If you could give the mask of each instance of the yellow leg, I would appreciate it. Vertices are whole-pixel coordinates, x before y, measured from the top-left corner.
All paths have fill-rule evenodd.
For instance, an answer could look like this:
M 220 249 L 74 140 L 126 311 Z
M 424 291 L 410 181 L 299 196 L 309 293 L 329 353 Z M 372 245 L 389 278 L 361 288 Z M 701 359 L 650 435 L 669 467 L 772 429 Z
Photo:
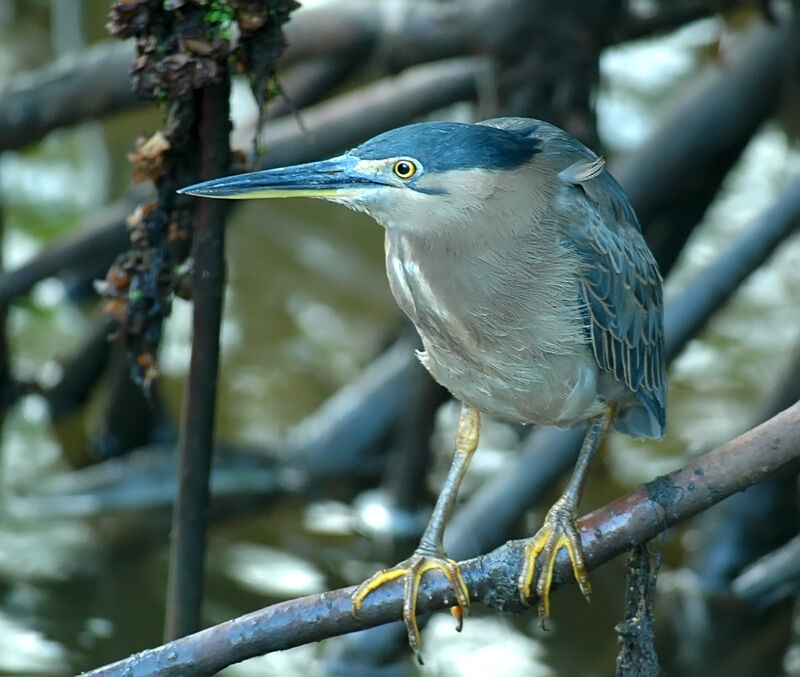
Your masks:
M 588 601 L 592 593 L 586 569 L 580 537 L 576 524 L 577 506 L 591 459 L 608 428 L 614 412 L 610 409 L 590 422 L 572 477 L 564 493 L 549 510 L 542 527 L 527 543 L 522 568 L 518 580 L 518 587 L 522 601 L 526 603 L 529 598 L 538 560 L 541 564 L 536 582 L 535 591 L 539 600 L 539 615 L 543 629 L 550 614 L 549 595 L 552 583 L 555 562 L 559 551 L 565 549 L 572 565 L 574 575 L 582 593 Z
M 360 585 L 353 594 L 352 605 L 354 616 L 358 613 L 366 596 L 386 583 L 404 577 L 404 594 L 403 617 L 408 631 L 409 645 L 422 665 L 422 642 L 416 618 L 416 609 L 419 586 L 423 575 L 433 569 L 439 569 L 449 581 L 455 596 L 455 604 L 466 614 L 469 610 L 469 592 L 463 580 L 458 564 L 446 555 L 443 545 L 443 533 L 455 503 L 459 487 L 478 443 L 480 427 L 479 412 L 470 406 L 462 405 L 453 461 L 419 546 L 411 557 L 392 568 L 380 571 Z M 461 626 L 460 615 L 458 617 L 458 630 Z

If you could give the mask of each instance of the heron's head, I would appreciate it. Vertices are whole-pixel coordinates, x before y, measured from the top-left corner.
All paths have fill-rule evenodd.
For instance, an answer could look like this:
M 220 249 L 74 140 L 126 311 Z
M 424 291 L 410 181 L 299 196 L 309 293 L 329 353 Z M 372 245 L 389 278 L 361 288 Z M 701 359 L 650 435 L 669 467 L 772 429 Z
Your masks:
M 482 210 L 495 194 L 512 185 L 517 171 L 530 161 L 539 148 L 537 139 L 525 135 L 481 124 L 433 122 L 413 124 L 386 132 L 339 156 L 327 160 L 216 179 L 184 188 L 180 192 L 198 196 L 233 199 L 295 197 L 312 197 L 340 203 L 354 210 L 366 212 L 386 228 L 422 232 L 432 229 L 443 229 L 468 219 L 470 212 Z

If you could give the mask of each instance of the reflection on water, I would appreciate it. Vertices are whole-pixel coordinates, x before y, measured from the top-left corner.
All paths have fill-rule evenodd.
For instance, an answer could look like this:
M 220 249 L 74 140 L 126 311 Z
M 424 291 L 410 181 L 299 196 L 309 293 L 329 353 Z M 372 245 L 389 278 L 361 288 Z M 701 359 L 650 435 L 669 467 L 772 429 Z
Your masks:
M 324 575 L 309 562 L 284 551 L 253 543 L 233 543 L 225 546 L 225 561 L 222 566 L 226 574 L 239 585 L 258 594 L 280 598 L 291 598 L 322 592 L 326 589 Z
M 426 646 L 436 647 L 421 671 L 423 675 L 458 675 L 462 677 L 481 677 L 492 674 L 508 677 L 555 677 L 558 673 L 548 664 L 545 647 L 537 639 L 533 639 L 511 623 L 508 617 L 501 614 L 471 617 L 465 624 L 461 633 L 453 632 L 454 620 L 446 614 L 438 614 L 432 617 L 425 630 Z M 464 651 L 464 645 L 475 647 L 468 652 Z
M 321 202 L 250 202 L 237 209 L 230 225 L 218 421 L 220 439 L 264 444 L 309 413 L 371 360 L 399 320 L 383 272 L 382 233 L 369 219 Z M 167 514 L 136 516 L 155 525 L 146 536 L 123 519 L 51 519 L 45 523 L 0 517 L 0 671 L 57 675 L 96 665 L 159 642 L 166 563 L 164 548 L 152 548 L 153 533 L 164 543 Z M 800 240 L 788 242 L 745 286 L 671 368 L 669 438 L 663 443 L 636 443 L 618 434 L 609 440 L 606 470 L 599 463 L 589 482 L 585 505 L 597 505 L 628 486 L 675 467 L 682 457 L 734 434 L 781 371 L 786 348 L 799 340 Z M 282 598 L 352 582 L 354 571 L 370 571 L 373 563 L 348 560 L 354 550 L 353 515 L 348 504 L 320 503 L 310 506 L 284 505 L 215 527 L 211 537 L 206 622 L 217 622 Z M 496 673 L 506 675 L 609 674 L 616 650 L 612 626 L 622 616 L 621 576 L 612 565 L 592 575 L 597 593 L 590 611 L 574 590 L 558 591 L 552 632 L 543 637 L 535 628 L 535 618 L 492 615 L 468 619 L 463 634 L 455 634 L 448 614 L 436 614 L 425 629 L 428 663 L 423 674 L 462 675 Z M 104 152 L 80 134 L 65 133 L 32 152 L 2 158 L 0 185 L 8 199 L 3 253 L 8 264 L 18 263 L 109 198 Z M 611 149 L 622 151 L 638 144 L 656 119 L 652 111 L 703 64 L 702 51 L 719 36 L 719 23 L 706 20 L 666 38 L 608 51 L 602 62 L 604 85 L 598 99 L 601 132 Z M 709 264 L 726 243 L 765 209 L 800 168 L 800 156 L 780 128 L 768 124 L 754 140 L 667 284 L 672 294 Z M 40 286 L 26 304 L 12 310 L 9 320 L 15 374 L 47 381 L 58 375 L 52 357 L 67 355 L 89 328 L 82 312 L 66 302 L 60 282 Z M 8 415 L 3 431 L 2 482 L 5 505 L 14 505 L 10 490 L 62 469 L 60 446 L 51 432 L 42 400 L 27 398 Z M 161 353 L 164 391 L 177 418 L 190 347 L 190 305 L 177 301 Z M 312 645 L 254 660 L 226 669 L 224 675 L 321 675 L 323 647 Z M 465 486 L 509 459 L 507 431 L 499 425 L 493 453 L 480 454 Z M 78 420 L 67 433 L 82 443 L 91 421 Z M 109 145 L 122 143 L 109 133 Z M 104 128 L 119 131 L 118 122 Z
M 46 638 L 41 632 L 27 628 L 13 617 L 0 610 L 0 670 L 9 674 L 34 673 L 38 672 L 43 674 L 60 673 L 67 662 L 67 651 L 62 645 Z

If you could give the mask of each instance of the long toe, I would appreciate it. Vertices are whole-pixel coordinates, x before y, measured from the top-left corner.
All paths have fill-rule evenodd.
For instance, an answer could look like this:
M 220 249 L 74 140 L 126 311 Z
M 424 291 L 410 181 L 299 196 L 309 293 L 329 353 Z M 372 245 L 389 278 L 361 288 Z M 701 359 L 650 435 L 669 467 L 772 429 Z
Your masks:
M 576 579 L 583 594 L 588 600 L 592 594 L 585 565 L 580 536 L 576 526 L 574 512 L 556 504 L 548 514 L 541 529 L 527 542 L 522 569 L 517 583 L 521 598 L 526 604 L 531 593 L 531 588 L 535 577 L 535 591 L 539 600 L 539 615 L 543 628 L 550 615 L 550 605 L 549 596 L 552 585 L 554 567 L 558 553 L 562 548 L 566 549 Z M 540 564 L 537 576 L 536 568 L 537 560 Z
M 366 597 L 372 592 L 389 582 L 402 577 L 404 581 L 404 593 L 403 616 L 408 632 L 409 645 L 416 655 L 418 662 L 422 665 L 422 642 L 416 618 L 416 613 L 419 588 L 423 576 L 428 570 L 439 569 L 449 581 L 455 597 L 453 606 L 458 606 L 464 614 L 469 614 L 469 593 L 461 573 L 458 563 L 442 554 L 432 553 L 418 549 L 410 558 L 389 569 L 381 570 L 361 584 L 352 595 L 352 612 L 357 616 Z

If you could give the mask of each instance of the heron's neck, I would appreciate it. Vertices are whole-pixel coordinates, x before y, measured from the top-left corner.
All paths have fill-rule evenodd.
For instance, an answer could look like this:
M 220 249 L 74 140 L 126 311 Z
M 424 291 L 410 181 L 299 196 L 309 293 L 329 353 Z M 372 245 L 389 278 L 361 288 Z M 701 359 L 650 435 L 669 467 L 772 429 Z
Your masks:
M 416 285 L 433 293 L 450 303 L 483 303 L 490 299 L 515 296 L 524 288 L 528 295 L 542 296 L 542 303 L 556 303 L 550 297 L 559 290 L 552 289 L 551 280 L 559 281 L 574 278 L 574 270 L 564 270 L 566 258 L 555 237 L 545 230 L 541 232 L 531 229 L 526 232 L 514 233 L 504 229 L 503 223 L 494 228 L 485 229 L 479 235 L 459 234 L 452 236 L 429 237 L 407 232 L 386 230 L 386 265 L 390 279 L 404 277 L 412 294 Z
M 428 351 L 436 345 L 446 352 L 459 350 L 469 345 L 481 350 L 500 345 L 515 354 L 557 352 L 567 345 L 581 341 L 580 316 L 577 307 L 578 293 L 574 263 L 556 242 L 546 243 L 542 237 L 497 237 L 493 247 L 471 241 L 443 242 L 387 230 L 386 243 L 386 268 L 392 292 L 398 304 L 416 326 Z

